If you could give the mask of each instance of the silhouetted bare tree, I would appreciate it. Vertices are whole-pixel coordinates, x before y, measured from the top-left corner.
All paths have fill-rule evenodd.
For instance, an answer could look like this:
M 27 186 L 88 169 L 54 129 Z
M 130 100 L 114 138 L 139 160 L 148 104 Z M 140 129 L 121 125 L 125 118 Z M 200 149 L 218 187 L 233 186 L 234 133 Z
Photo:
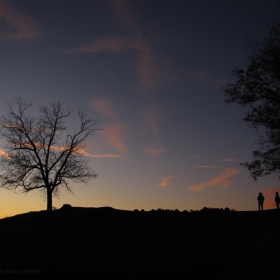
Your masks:
M 85 112 L 78 111 L 78 115 L 80 123 L 79 128 L 71 134 L 66 131 L 65 119 L 71 115 L 70 109 L 66 110 L 60 102 L 50 104 L 49 106 L 39 106 L 40 115 L 36 118 L 28 115 L 27 110 L 33 105 L 32 101 L 25 101 L 20 97 L 15 99 L 16 110 L 13 103 L 7 103 L 6 114 L 0 118 L 0 133 L 6 142 L 4 144 L 5 153 L 1 158 L 1 172 L 0 177 L 1 187 L 11 190 L 18 190 L 21 192 L 28 192 L 34 190 L 42 190 L 46 194 L 47 200 L 47 210 L 52 212 L 52 199 L 53 195 L 57 195 L 61 187 L 65 187 L 68 191 L 72 192 L 68 182 L 71 181 L 77 183 L 88 183 L 89 179 L 96 178 L 97 174 L 89 168 L 88 163 L 85 157 L 85 147 L 84 140 L 96 131 L 97 119 L 88 118 Z
M 255 181 L 260 177 L 270 174 L 274 172 L 279 173 L 280 169 L 280 23 L 270 25 L 269 34 L 263 41 L 254 40 L 250 43 L 248 48 L 249 52 L 249 64 L 245 71 L 239 68 L 235 68 L 232 74 L 238 79 L 235 83 L 227 83 L 223 88 L 225 95 L 225 103 L 237 103 L 244 107 L 248 107 L 248 111 L 243 120 L 262 134 L 257 142 L 261 147 L 253 152 L 254 161 L 250 162 L 241 163 L 242 167 L 247 167 Z

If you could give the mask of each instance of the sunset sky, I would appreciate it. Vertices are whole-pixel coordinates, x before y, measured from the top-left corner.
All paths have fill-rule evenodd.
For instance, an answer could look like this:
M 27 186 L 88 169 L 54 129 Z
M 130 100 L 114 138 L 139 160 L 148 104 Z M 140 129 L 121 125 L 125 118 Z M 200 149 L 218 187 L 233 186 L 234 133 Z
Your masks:
M 74 195 L 62 190 L 60 197 L 53 200 L 53 205 L 58 208 L 67 203 L 73 206 L 94 207 L 109 206 L 119 209 L 161 209 L 199 210 L 205 206 L 219 208 L 227 207 L 238 210 L 257 210 L 257 194 L 262 191 L 266 199 L 265 209 L 274 207 L 274 191 L 280 191 L 277 174 L 262 178 L 255 182 L 250 176 L 249 171 L 240 166 L 240 162 L 252 160 L 252 151 L 259 146 L 253 144 L 257 139 L 256 132 L 240 122 L 247 109 L 234 105 L 225 105 L 222 87 L 227 81 L 235 81 L 231 73 L 236 66 L 245 68 L 248 62 L 246 47 L 252 38 L 264 38 L 268 31 L 267 25 L 278 20 L 280 11 L 277 0 L 114 0 L 0 0 L 0 114 L 5 114 L 6 102 L 12 102 L 18 96 L 34 102 L 29 114 L 36 116 L 38 106 L 60 101 L 73 112 L 67 124 L 70 131 L 74 131 L 78 124 L 77 110 L 81 109 L 94 118 L 98 117 L 99 130 L 87 140 L 87 155 L 90 165 L 99 176 L 88 185 L 72 184 Z M 40 192 L 31 192 L 26 195 L 19 194 L 0 188 L 0 218 L 26 212 L 46 209 L 46 201 Z M 0 152 L 4 152 L 5 139 L 0 139 L 2 146 Z

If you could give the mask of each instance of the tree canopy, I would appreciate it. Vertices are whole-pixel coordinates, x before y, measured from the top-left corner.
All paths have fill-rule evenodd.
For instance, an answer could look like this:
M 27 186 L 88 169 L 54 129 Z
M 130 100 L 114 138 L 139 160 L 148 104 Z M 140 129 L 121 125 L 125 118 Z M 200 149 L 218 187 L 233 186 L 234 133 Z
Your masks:
M 58 194 L 62 187 L 71 192 L 70 181 L 77 183 L 88 183 L 90 178 L 96 178 L 97 174 L 90 168 L 84 155 L 85 151 L 85 139 L 96 132 L 97 119 L 89 118 L 83 111 L 78 111 L 78 116 L 80 123 L 79 127 L 71 134 L 65 125 L 65 119 L 71 115 L 71 110 L 65 110 L 61 102 L 52 103 L 48 106 L 40 106 L 39 109 L 40 114 L 36 117 L 28 115 L 28 109 L 33 105 L 32 101 L 25 101 L 20 97 L 15 99 L 15 104 L 11 103 L 7 103 L 6 114 L 0 118 L 0 134 L 5 141 L 3 145 L 5 153 L 1 158 L 1 168 L 0 179 L 1 187 L 11 190 L 22 192 L 28 192 L 34 190 L 41 190 L 46 194 L 47 200 L 47 210 L 52 211 L 52 196 Z
M 248 46 L 248 55 L 249 63 L 246 69 L 235 68 L 232 73 L 237 79 L 234 83 L 229 82 L 222 88 L 225 93 L 225 104 L 236 103 L 248 109 L 243 120 L 251 127 L 257 130 L 260 135 L 257 141 L 259 149 L 253 151 L 253 161 L 241 163 L 241 165 L 249 170 L 252 177 L 256 180 L 260 177 L 273 173 L 279 173 L 280 169 L 280 24 L 276 23 L 269 26 L 269 33 L 267 37 L 261 40 L 252 40 Z

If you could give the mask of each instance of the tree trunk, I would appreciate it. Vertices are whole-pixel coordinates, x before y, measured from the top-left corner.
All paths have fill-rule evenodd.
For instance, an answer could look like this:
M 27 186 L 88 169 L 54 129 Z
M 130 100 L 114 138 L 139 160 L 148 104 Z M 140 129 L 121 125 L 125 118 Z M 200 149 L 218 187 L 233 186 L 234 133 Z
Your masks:
M 52 211 L 52 193 L 51 189 L 47 188 L 47 211 L 50 212 Z

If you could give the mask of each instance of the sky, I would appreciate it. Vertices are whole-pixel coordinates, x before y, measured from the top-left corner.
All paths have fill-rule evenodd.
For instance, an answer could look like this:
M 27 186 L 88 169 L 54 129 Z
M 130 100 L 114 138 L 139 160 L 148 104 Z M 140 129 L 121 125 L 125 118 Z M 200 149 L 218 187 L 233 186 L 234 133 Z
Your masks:
M 224 92 L 220 89 L 229 81 L 236 81 L 231 74 L 234 67 L 246 68 L 248 63 L 246 47 L 252 38 L 263 39 L 268 33 L 267 25 L 279 19 L 279 1 L 271 0 L 172 0 L 47 0 L 0 0 L 0 114 L 4 116 L 7 102 L 13 102 L 17 96 L 34 102 L 29 114 L 38 116 L 38 106 L 62 101 L 64 107 L 73 110 L 66 124 L 71 132 L 79 126 L 77 111 L 82 109 L 90 116 L 98 119 L 99 130 L 86 140 L 88 164 L 99 175 L 87 184 L 71 184 L 74 194 L 62 190 L 59 197 L 53 197 L 53 205 L 58 209 L 64 204 L 83 207 L 97 207 L 108 206 L 118 209 L 132 210 L 137 209 L 158 209 L 199 210 L 205 207 L 234 209 L 238 211 L 257 210 L 257 195 L 262 191 L 265 197 L 265 209 L 274 208 L 274 191 L 280 191 L 278 175 L 274 174 L 254 181 L 247 170 L 240 166 L 240 162 L 252 161 L 252 151 L 256 149 L 257 133 L 241 121 L 247 110 L 235 104 L 225 105 Z M 46 199 L 41 192 L 32 191 L 24 195 L 0 187 L 0 218 L 27 212 L 46 210 Z M 1 152 L 5 151 L 5 140 L 0 138 Z

